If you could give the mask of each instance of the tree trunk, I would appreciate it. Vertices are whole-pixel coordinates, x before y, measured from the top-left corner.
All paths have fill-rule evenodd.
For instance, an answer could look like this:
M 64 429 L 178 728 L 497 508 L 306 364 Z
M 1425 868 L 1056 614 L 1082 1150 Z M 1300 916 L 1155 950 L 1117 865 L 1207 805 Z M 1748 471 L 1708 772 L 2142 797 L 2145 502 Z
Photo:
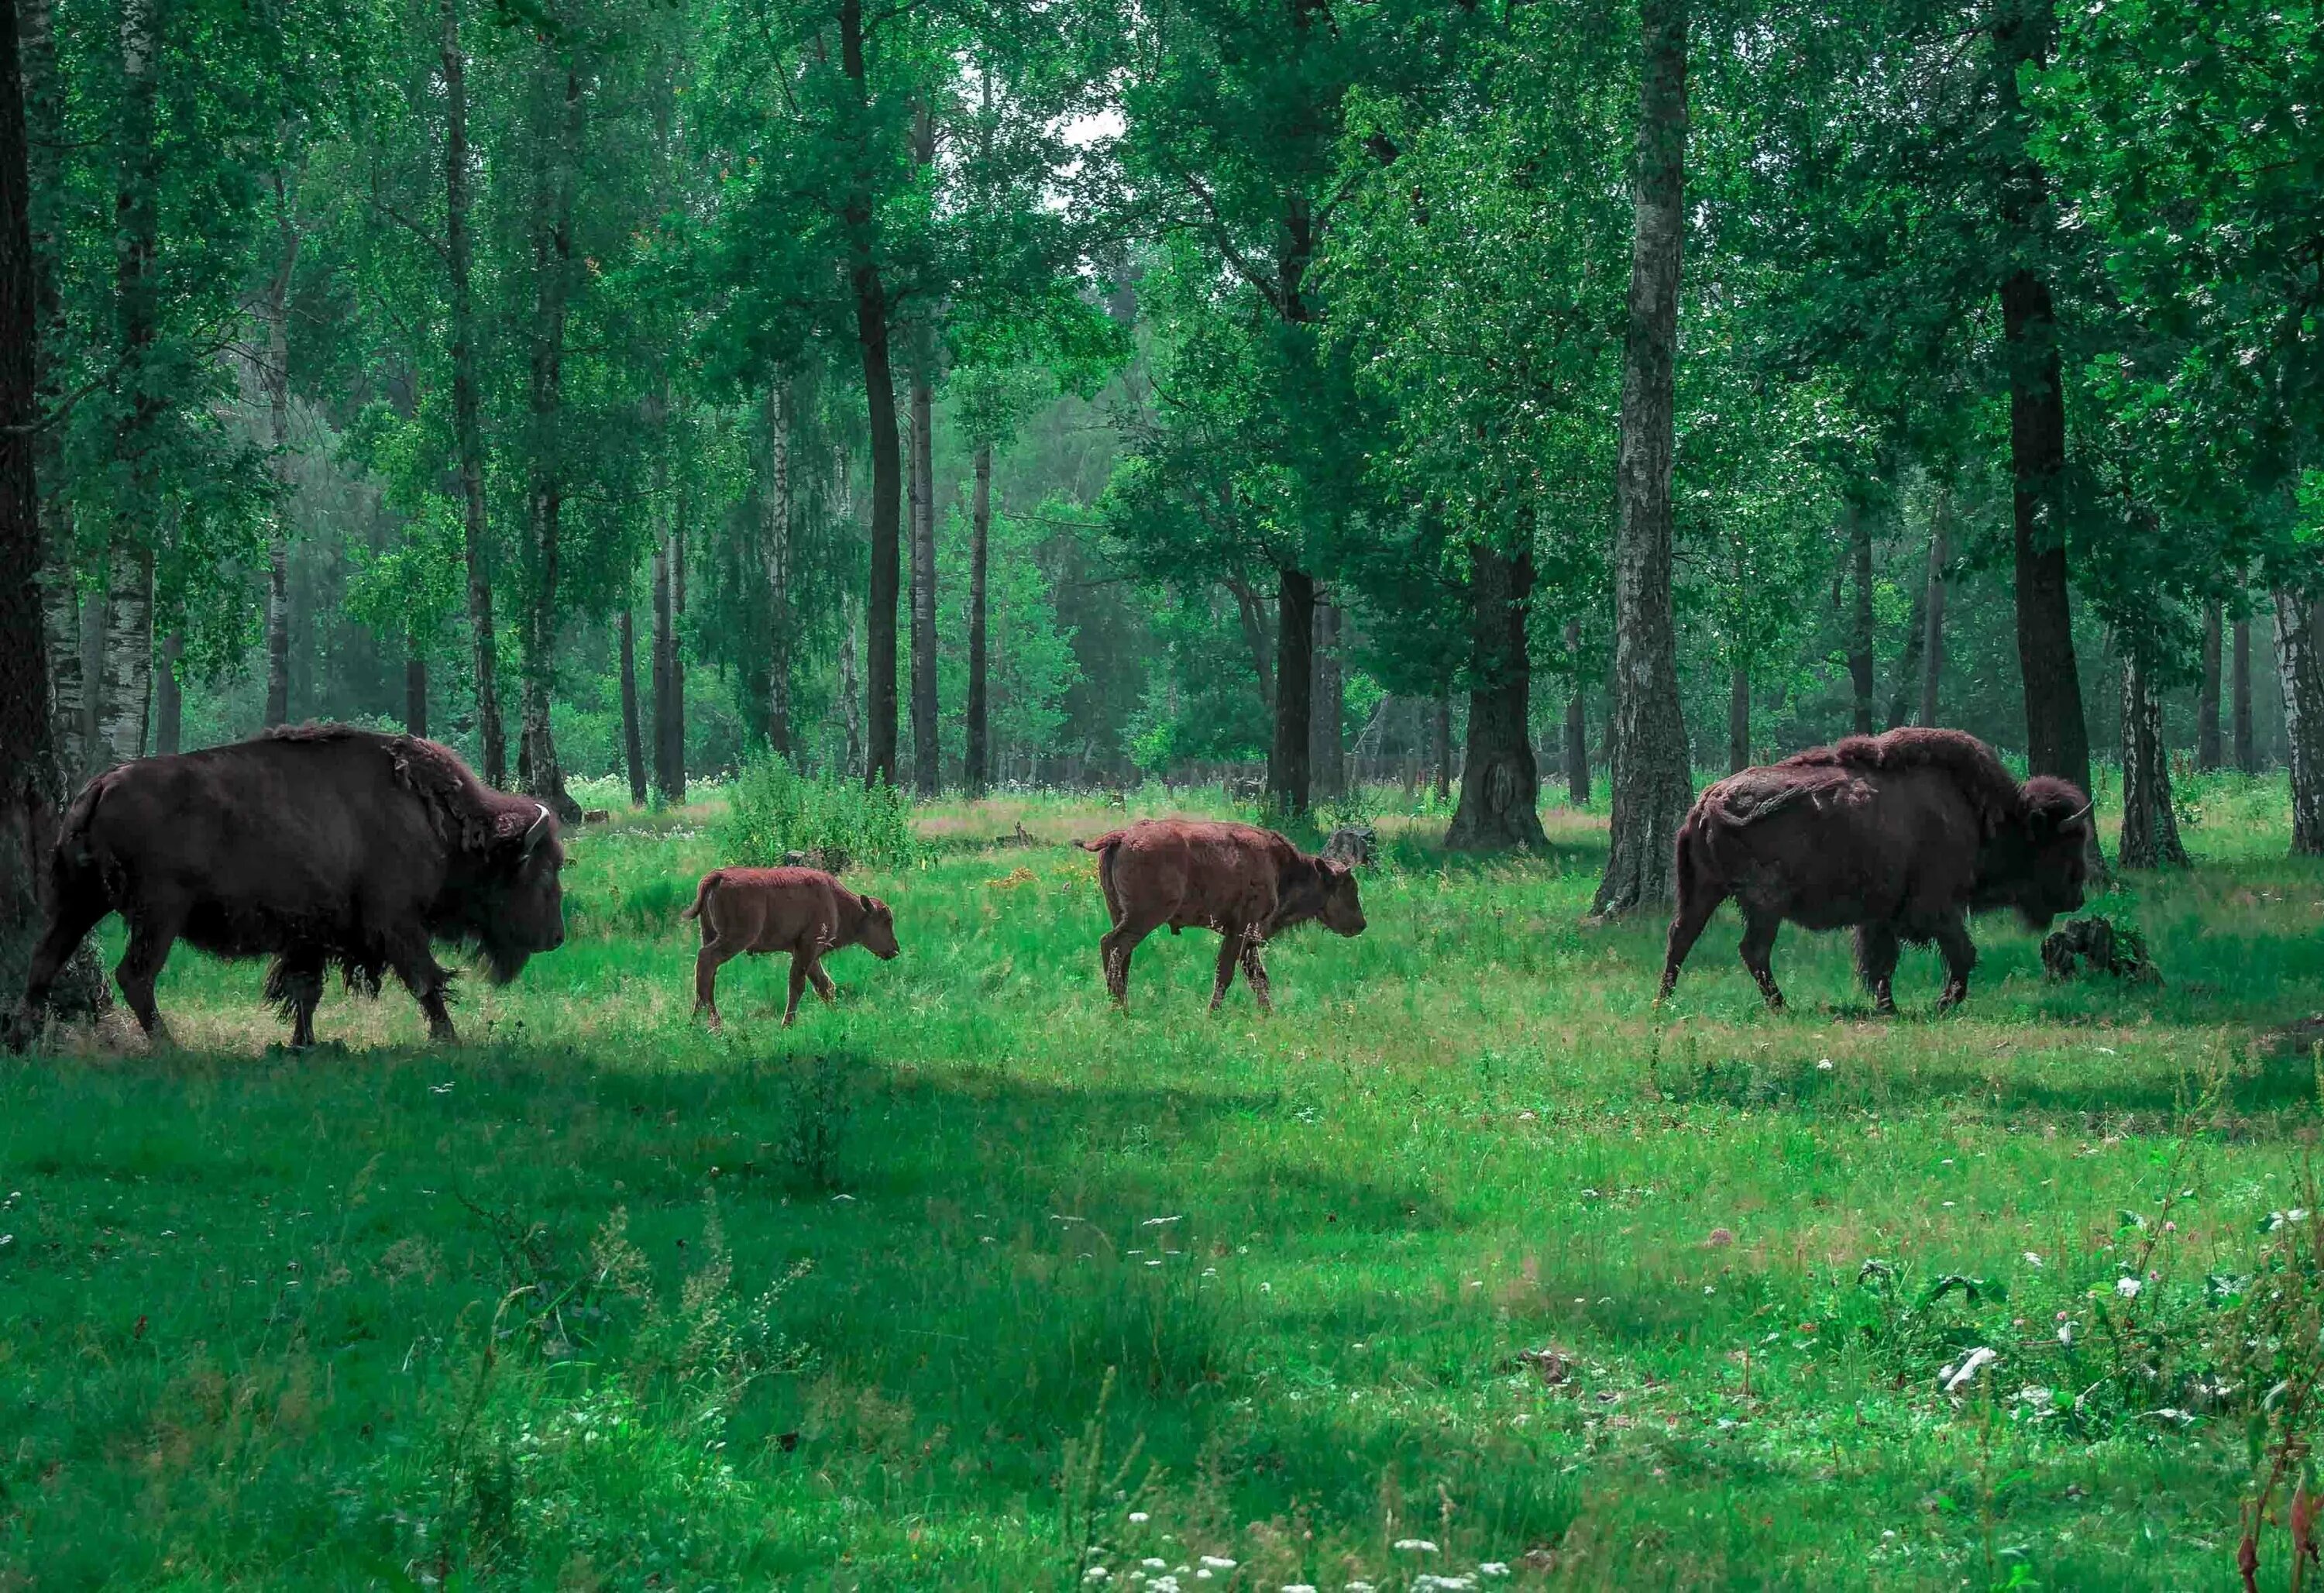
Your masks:
M 2278 591 L 2274 596 L 2275 642 L 2283 697 L 2292 821 L 2292 855 L 2324 855 L 2324 660 L 2318 655 L 2313 600 L 2292 592 Z
M 2202 643 L 2202 672 L 2198 701 L 2197 765 L 2200 771 L 2211 772 L 2220 767 L 2222 754 L 2220 704 L 2222 676 L 2223 612 L 2221 602 L 2215 598 L 2205 605 Z
M 1731 667 L 1729 713 L 1729 773 L 1738 773 L 1752 766 L 1750 735 L 1751 691 L 1749 672 L 1747 667 L 1738 663 Z
M 911 427 L 910 702 L 915 791 L 921 796 L 934 797 L 941 783 L 936 665 L 935 513 L 932 467 L 932 342 L 924 329 L 918 338 L 922 347 L 912 374 L 910 388 Z
M 263 308 L 267 343 L 260 376 L 268 405 L 270 440 L 279 496 L 269 549 L 269 584 L 267 615 L 267 678 L 263 723 L 271 727 L 288 723 L 290 684 L 290 603 L 289 583 L 289 515 L 294 480 L 289 449 L 289 409 L 287 378 L 288 305 L 300 239 L 291 213 L 289 186 L 279 166 L 272 174 L 278 247 L 275 269 L 268 283 Z
M 1609 860 L 1593 906 L 1600 916 L 1659 906 L 1674 899 L 1674 840 L 1692 799 L 1692 780 L 1677 681 L 1672 595 L 1673 525 L 1674 366 L 1683 237 L 1689 0 L 1644 0 L 1640 114 L 1633 173 L 1634 236 L 1620 410 L 1611 769 L 1612 818 Z
M 791 723 L 792 617 L 789 583 L 792 550 L 793 486 L 790 458 L 788 378 L 779 374 L 770 384 L 764 403 L 768 478 L 761 498 L 761 550 L 767 584 L 770 621 L 769 681 L 767 735 L 771 755 L 787 762 L 794 756 Z
M 1563 636 L 1571 679 L 1571 688 L 1565 709 L 1563 744 L 1563 760 L 1571 805 L 1578 809 L 1587 805 L 1591 793 L 1591 777 L 1579 624 L 1569 620 Z
M 98 736 L 105 766 L 110 769 L 144 755 L 151 697 L 152 654 L 152 554 L 142 547 L 120 546 L 112 553 L 106 612 L 104 708 Z
M 2258 773 L 2254 721 L 2250 649 L 2250 623 L 2247 616 L 2239 612 L 2232 625 L 2231 673 L 2231 699 L 2233 749 L 2236 769 L 2247 775 Z
M 2124 809 L 2117 855 L 2118 866 L 2128 869 L 2186 866 L 2189 860 L 2177 829 L 2167 752 L 2162 738 L 2160 705 L 2148 674 L 2133 653 L 2125 653 L 2122 746 Z
M 2067 454 L 2058 321 L 2049 282 L 2038 267 L 2044 252 L 2049 177 L 2028 144 L 2028 116 L 2019 101 L 2018 73 L 2046 65 L 2055 28 L 2054 0 L 2000 0 L 1993 22 L 1997 90 L 2006 153 L 1999 193 L 2005 257 L 2015 264 L 1998 286 L 2010 389 L 2010 431 L 2017 632 L 2031 773 L 2061 776 L 2087 792 L 2091 787 L 2089 752 L 2071 633 L 2064 505 L 2059 501 Z
M 988 443 L 976 449 L 972 508 L 971 590 L 965 740 L 965 783 L 971 795 L 982 795 L 990 783 L 987 625 L 989 539 L 991 451 Z
M 1919 724 L 1931 728 L 1938 725 L 1945 648 L 1944 619 L 1946 601 L 1945 571 L 1950 557 L 1950 491 L 1949 483 L 1941 486 L 1932 514 L 1932 536 L 1927 573 L 1922 653 Z
M 581 82 L 577 69 L 567 63 L 555 141 L 537 164 L 532 246 L 535 292 L 529 379 L 530 456 L 527 502 L 532 579 L 525 613 L 519 787 L 568 822 L 577 821 L 580 809 L 567 792 L 554 742 L 551 716 L 559 620 L 558 607 L 562 509 L 565 486 L 562 449 L 562 360 L 569 301 L 574 193 L 582 112 Z
M 1247 580 L 1231 576 L 1224 582 L 1237 605 L 1240 625 L 1252 662 L 1262 707 L 1271 722 L 1276 710 L 1274 677 L 1268 649 L 1260 597 Z
M 414 736 L 426 737 L 429 734 L 429 665 L 425 655 L 416 643 L 408 641 L 405 671 L 405 703 L 404 717 L 407 732 Z
M 648 799 L 648 773 L 645 760 L 640 700 L 635 663 L 634 625 L 632 604 L 625 599 L 617 616 L 618 659 L 623 741 L 624 765 L 632 807 L 644 807 Z
M 1452 699 L 1449 693 L 1435 699 L 1434 722 L 1434 757 L 1435 800 L 1441 805 L 1450 801 L 1452 771 Z
M 507 784 L 507 762 L 496 680 L 497 658 L 472 295 L 465 57 L 459 39 L 457 0 L 439 0 L 440 53 L 445 93 L 446 256 L 447 268 L 449 356 L 452 371 L 454 442 L 463 503 L 463 546 L 474 680 L 475 727 L 486 783 L 497 788 Z
M 72 773 L 75 785 L 105 767 L 101 733 L 106 662 L 106 627 L 109 607 L 109 559 L 97 569 L 97 587 L 80 603 L 79 645 L 80 671 L 84 687 L 78 739 L 84 754 L 82 765 Z
M 868 412 L 872 471 L 871 570 L 865 643 L 869 727 L 863 772 L 867 783 L 897 783 L 897 629 L 899 579 L 899 454 L 890 347 L 890 304 L 881 268 L 871 192 L 870 150 L 859 148 L 843 218 L 849 255 L 851 285 Z M 862 0 L 840 0 L 839 15 L 843 70 L 853 85 L 858 111 L 870 119 Z
M 1314 681 L 1311 703 L 1311 779 L 1314 793 L 1333 799 L 1344 795 L 1347 785 L 1343 739 L 1344 681 L 1340 656 L 1343 611 L 1328 597 L 1319 594 L 1315 610 Z
M 1314 586 L 1311 577 L 1301 571 L 1286 568 L 1279 571 L 1276 671 L 1277 699 L 1268 774 L 1268 804 L 1282 815 L 1296 815 L 1309 810 L 1311 791 L 1310 736 Z
M 1872 515 L 1863 505 L 1850 498 L 1845 509 L 1853 595 L 1848 653 L 1852 691 L 1852 724 L 1855 734 L 1868 736 L 1875 732 L 1875 699 L 1877 689 L 1873 574 Z
M 1447 832 L 1446 846 L 1457 849 L 1496 849 L 1510 847 L 1547 848 L 1539 816 L 1539 779 L 1530 736 L 1527 617 L 1536 574 L 1530 547 L 1513 557 L 1480 546 L 1471 555 L 1471 687 L 1467 743 L 1460 800 Z
M 159 44 L 155 0 L 124 0 L 118 26 L 124 84 L 119 107 L 115 206 L 115 313 L 119 401 L 112 441 L 118 505 L 110 532 L 103 657 L 104 688 L 98 727 L 100 761 L 108 767 L 140 757 L 143 754 L 151 693 L 153 548 L 159 516 L 153 433 L 164 411 L 152 359 L 159 327 L 157 252 L 160 157 L 156 143 L 154 57 Z
M 153 751 L 156 755 L 173 755 L 182 750 L 182 696 L 176 669 L 183 653 L 182 634 L 173 629 L 164 637 L 154 678 L 155 716 Z
M 61 402 L 56 352 L 65 333 L 59 258 L 61 245 L 56 208 L 69 199 L 64 184 L 65 96 L 56 55 L 51 0 L 25 0 L 20 6 L 25 158 L 30 179 L 28 214 L 34 321 L 36 402 L 42 416 L 52 414 Z M 77 783 L 87 762 L 86 698 L 80 648 L 80 604 L 74 570 L 72 514 L 64 492 L 61 426 L 42 424 L 32 439 L 42 537 L 42 586 L 54 754 L 68 787 Z
M 862 726 L 862 689 L 856 664 L 856 620 L 851 607 L 845 614 L 838 661 L 844 734 L 844 754 L 847 773 L 853 776 L 863 771 L 866 749 Z

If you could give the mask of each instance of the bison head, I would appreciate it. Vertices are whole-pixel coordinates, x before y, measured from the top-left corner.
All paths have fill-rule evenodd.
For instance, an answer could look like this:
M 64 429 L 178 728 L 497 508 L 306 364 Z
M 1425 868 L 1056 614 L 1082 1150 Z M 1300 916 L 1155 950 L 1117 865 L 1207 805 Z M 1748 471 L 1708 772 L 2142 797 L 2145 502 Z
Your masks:
M 859 942 L 881 960 L 891 960 L 899 955 L 900 949 L 896 936 L 893 913 L 889 905 L 878 897 L 864 895 L 861 897 L 864 913 Z
M 1360 903 L 1359 888 L 1353 871 L 1348 865 L 1329 859 L 1318 859 L 1317 866 L 1322 898 L 1316 915 L 1326 927 L 1342 937 L 1361 934 L 1367 924 Z
M 556 949 L 564 940 L 560 872 L 565 857 L 558 837 L 557 821 L 548 808 L 537 804 L 538 815 L 521 833 L 495 841 L 489 861 L 489 876 L 471 913 L 471 924 L 493 982 L 506 984 L 516 977 L 531 954 Z
M 2005 829 L 1988 847 L 1979 882 L 1980 904 L 2015 907 L 2027 930 L 2044 933 L 2057 916 L 2077 911 L 2082 903 L 2093 830 L 2090 799 L 2070 783 L 2051 776 L 2035 776 L 2020 788 L 2025 811 L 2021 825 Z

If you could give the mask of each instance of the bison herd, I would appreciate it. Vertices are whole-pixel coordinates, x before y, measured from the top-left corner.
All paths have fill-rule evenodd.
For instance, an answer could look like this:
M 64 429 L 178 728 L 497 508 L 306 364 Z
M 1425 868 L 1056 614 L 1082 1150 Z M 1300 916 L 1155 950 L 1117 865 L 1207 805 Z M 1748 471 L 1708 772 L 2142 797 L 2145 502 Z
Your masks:
M 163 1037 L 153 983 L 178 940 L 224 958 L 272 957 L 266 993 L 291 1023 L 293 1046 L 309 1045 L 325 975 L 336 965 L 348 986 L 375 993 L 390 970 L 412 992 L 438 1040 L 455 1039 L 436 940 L 466 946 L 500 983 L 564 940 L 559 825 L 546 806 L 485 787 L 447 747 L 413 736 L 326 725 L 275 731 L 251 742 L 127 764 L 92 781 L 66 811 L 51 854 L 47 925 L 31 962 L 21 1033 L 36 1029 L 60 969 L 106 912 L 122 914 L 128 940 L 115 979 L 145 1033 Z M 1948 970 L 1940 1009 L 1963 999 L 1975 955 L 1967 914 L 2006 907 L 2037 930 L 2080 906 L 2093 839 L 2089 801 L 2079 789 L 2047 776 L 2015 783 L 1986 745 L 1959 731 L 1907 729 L 1852 738 L 1718 782 L 1697 800 L 1675 839 L 1676 905 L 1660 988 L 1665 997 L 1716 906 L 1732 897 L 1743 916 L 1742 958 L 1772 1008 L 1783 1005 L 1769 959 L 1779 924 L 1854 929 L 1859 969 L 1881 1012 L 1894 1011 L 1891 982 L 1902 943 L 1936 944 Z M 1301 852 L 1280 834 L 1248 826 L 1173 819 L 1141 821 L 1077 845 L 1094 854 L 1111 925 L 1100 942 L 1107 989 L 1124 1006 L 1133 951 L 1156 929 L 1212 928 L 1222 936 L 1211 1004 L 1216 1011 L 1240 968 L 1262 1009 L 1270 1004 L 1262 946 L 1283 931 L 1313 921 L 1348 937 L 1366 929 L 1356 877 L 1346 862 Z M 830 999 L 824 954 L 859 944 L 886 960 L 900 951 L 891 908 L 816 869 L 715 868 L 680 917 L 700 922 L 695 1005 L 717 1028 L 716 969 L 737 953 L 789 952 L 788 1024 L 807 984 Z

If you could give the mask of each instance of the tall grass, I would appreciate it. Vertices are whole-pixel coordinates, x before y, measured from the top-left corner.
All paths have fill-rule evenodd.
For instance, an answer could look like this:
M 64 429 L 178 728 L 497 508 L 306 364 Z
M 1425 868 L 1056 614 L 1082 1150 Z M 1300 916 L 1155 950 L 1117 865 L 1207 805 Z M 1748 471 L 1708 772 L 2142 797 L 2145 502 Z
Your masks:
M 792 851 L 842 857 L 853 862 L 885 866 L 906 865 L 924 859 L 928 850 L 913 826 L 910 797 L 882 781 L 869 785 L 828 771 L 804 775 L 784 759 L 761 754 L 746 764 L 726 791 L 727 809 L 716 826 L 717 838 L 733 864 L 773 866 Z

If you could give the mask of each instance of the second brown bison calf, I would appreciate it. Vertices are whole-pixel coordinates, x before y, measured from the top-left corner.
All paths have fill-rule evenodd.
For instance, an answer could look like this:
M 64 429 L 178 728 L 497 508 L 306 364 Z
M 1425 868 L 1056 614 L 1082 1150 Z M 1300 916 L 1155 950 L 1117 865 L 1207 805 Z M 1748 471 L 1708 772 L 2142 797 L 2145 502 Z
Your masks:
M 1210 1009 L 1218 1009 L 1240 964 L 1261 1009 L 1269 1007 L 1269 983 L 1260 955 L 1264 941 L 1283 930 L 1314 919 L 1342 936 L 1358 935 L 1366 928 L 1356 880 L 1347 865 L 1302 853 L 1280 834 L 1243 825 L 1177 820 L 1146 820 L 1076 845 L 1098 855 L 1100 880 L 1113 925 L 1101 941 L 1108 987 L 1116 1002 L 1124 1005 L 1131 952 L 1154 929 L 1206 927 L 1222 934 Z
M 819 962 L 827 951 L 860 944 L 885 961 L 899 955 L 891 911 L 881 899 L 851 891 L 827 873 L 802 867 L 717 868 L 701 878 L 695 903 L 681 912 L 682 919 L 700 919 L 703 938 L 696 972 L 696 1014 L 707 1008 L 711 1029 L 722 1024 L 714 999 L 717 968 L 736 955 L 789 951 L 791 959 L 784 1025 L 792 1023 L 805 986 L 810 980 L 822 999 L 833 999 L 833 986 Z

